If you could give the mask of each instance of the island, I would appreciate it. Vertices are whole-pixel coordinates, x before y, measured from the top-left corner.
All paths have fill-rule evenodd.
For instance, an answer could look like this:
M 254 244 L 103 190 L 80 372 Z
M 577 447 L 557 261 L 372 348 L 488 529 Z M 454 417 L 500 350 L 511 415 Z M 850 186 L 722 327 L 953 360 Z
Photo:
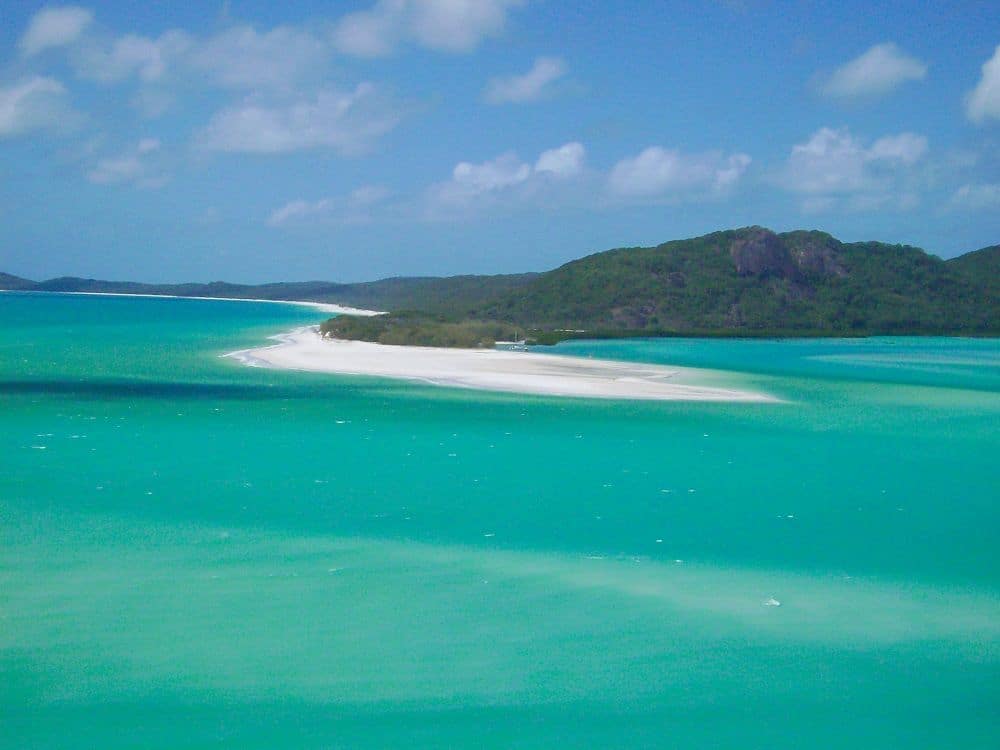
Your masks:
M 449 347 L 490 347 L 498 340 L 525 338 L 530 344 L 550 344 L 569 338 L 599 338 L 645 336 L 748 337 L 831 337 L 883 335 L 953 335 L 996 336 L 1000 331 L 1000 246 L 994 246 L 944 261 L 917 248 L 873 242 L 843 243 L 817 230 L 776 233 L 758 226 L 643 248 L 611 250 L 573 261 L 549 272 L 498 284 L 492 291 L 485 276 L 475 295 L 457 293 L 466 280 L 457 283 L 448 295 L 428 297 L 416 303 L 420 309 L 391 310 L 387 315 L 363 319 L 341 316 L 328 320 L 320 327 L 325 336 L 386 344 Z
M 878 242 L 843 242 L 822 231 L 801 230 L 779 233 L 757 225 L 644 247 L 622 248 L 595 253 L 542 273 L 440 277 L 402 277 L 347 284 L 317 281 L 244 285 L 215 282 L 208 284 L 148 284 L 62 277 L 40 282 L 0 273 L 0 288 L 27 291 L 134 294 L 316 302 L 354 308 L 321 324 L 324 336 L 374 343 L 449 348 L 492 348 L 497 340 L 525 340 L 530 344 L 552 344 L 568 338 L 651 337 L 852 337 L 882 335 L 1000 336 L 1000 244 L 945 260 L 916 247 Z M 352 313 L 362 310 L 388 313 L 365 317 Z

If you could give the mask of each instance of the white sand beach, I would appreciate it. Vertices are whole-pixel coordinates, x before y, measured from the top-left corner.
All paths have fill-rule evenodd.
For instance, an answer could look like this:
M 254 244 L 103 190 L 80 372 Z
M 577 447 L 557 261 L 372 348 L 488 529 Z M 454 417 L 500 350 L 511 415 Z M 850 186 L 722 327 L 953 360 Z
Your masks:
M 282 304 L 288 304 L 311 307 L 320 311 L 333 314 L 342 314 L 365 317 L 385 314 L 385 312 L 354 308 L 331 303 L 308 301 L 217 297 L 168 295 L 141 293 L 82 292 L 55 292 L 24 290 L 0 290 L 0 293 L 9 292 L 36 294 L 66 294 L 82 296 L 121 297 L 159 298 L 176 299 L 189 299 L 219 301 L 252 302 Z
M 307 327 L 274 337 L 279 344 L 225 354 L 248 365 L 284 369 L 417 380 L 437 385 L 496 391 L 588 398 L 693 401 L 772 402 L 779 400 L 765 394 L 676 382 L 683 370 L 670 367 L 529 352 L 398 346 L 323 338 L 315 327 Z

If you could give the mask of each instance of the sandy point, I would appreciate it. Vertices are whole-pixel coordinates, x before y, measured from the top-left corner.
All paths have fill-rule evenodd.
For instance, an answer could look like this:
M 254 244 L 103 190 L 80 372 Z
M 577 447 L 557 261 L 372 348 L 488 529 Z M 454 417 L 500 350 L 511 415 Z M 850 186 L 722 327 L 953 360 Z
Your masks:
M 751 403 L 779 402 L 776 398 L 763 393 L 677 382 L 683 369 L 657 365 L 594 359 L 536 352 L 401 346 L 323 338 L 314 325 L 276 336 L 274 345 L 232 352 L 226 355 L 252 366 L 347 375 L 361 375 L 421 381 L 442 386 L 554 396 L 638 400 L 742 402 Z

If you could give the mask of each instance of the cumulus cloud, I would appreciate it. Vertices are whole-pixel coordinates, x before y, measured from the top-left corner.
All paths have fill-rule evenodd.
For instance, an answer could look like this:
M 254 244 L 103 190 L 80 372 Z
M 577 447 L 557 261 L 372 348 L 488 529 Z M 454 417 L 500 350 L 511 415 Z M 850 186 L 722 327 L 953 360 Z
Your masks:
M 145 82 L 153 82 L 162 78 L 174 62 L 188 53 L 194 43 L 193 38 L 183 31 L 170 30 L 156 39 L 130 34 L 119 37 L 106 46 L 96 43 L 86 44 L 73 54 L 73 63 L 78 75 L 83 78 L 103 83 L 115 83 L 135 75 Z
M 83 32 L 93 19 L 92 11 L 76 6 L 63 6 L 43 9 L 35 14 L 31 19 L 27 29 L 19 41 L 19 46 L 23 55 L 32 56 L 48 49 L 67 45 L 75 41 Z
M 573 194 L 584 173 L 585 149 L 581 143 L 572 142 L 542 152 L 533 163 L 522 161 L 514 151 L 508 151 L 482 163 L 460 162 L 454 167 L 449 180 L 430 186 L 425 197 L 425 214 L 431 218 L 447 217 L 490 205 L 540 204 L 564 201 Z
M 910 133 L 903 133 L 878 139 L 869 147 L 844 129 L 838 130 L 825 127 L 817 131 L 804 143 L 794 145 L 786 168 L 784 186 L 797 192 L 810 193 L 840 193 L 861 191 L 880 184 L 878 169 L 913 164 L 926 153 L 928 145 L 925 137 Z
M 1000 210 L 1000 184 L 994 183 L 977 183 L 962 185 L 952 196 L 949 204 L 955 208 L 971 210 Z
M 60 128 L 64 123 L 69 111 L 64 101 L 65 87 L 53 78 L 34 76 L 22 80 L 7 87 L 0 87 L 0 138 L 19 135 L 35 130 Z
M 909 174 L 909 169 L 922 160 L 928 149 L 927 139 L 921 135 L 906 133 L 882 137 L 868 145 L 845 129 L 838 130 L 825 127 L 817 131 L 804 143 L 794 145 L 779 181 L 787 190 L 804 195 L 803 207 L 810 211 L 824 210 L 842 205 L 861 210 L 895 205 L 904 208 L 914 205 L 916 197 L 902 182 Z
M 881 163 L 911 165 L 919 160 L 926 154 L 928 147 L 927 137 L 911 133 L 905 132 L 896 135 L 883 137 L 876 140 L 868 150 L 866 155 L 869 162 Z
M 265 223 L 272 227 L 279 227 L 316 220 L 344 225 L 368 223 L 372 220 L 374 209 L 385 201 L 391 192 L 383 186 L 375 185 L 367 185 L 356 189 L 346 196 L 326 198 L 315 201 L 295 200 L 288 203 L 272 212 Z
M 453 169 L 449 180 L 430 186 L 425 195 L 425 215 L 434 218 L 461 216 L 487 208 L 507 210 L 517 207 L 542 207 L 596 206 L 607 202 L 609 196 L 620 202 L 643 202 L 667 200 L 712 199 L 725 195 L 742 177 L 750 163 L 750 157 L 741 153 L 727 154 L 717 151 L 692 154 L 652 146 L 637 155 L 620 161 L 607 173 L 593 171 L 586 166 L 586 150 L 580 142 L 570 142 L 558 147 L 544 151 L 532 162 L 523 160 L 511 150 L 484 162 L 460 162 Z
M 378 0 L 372 8 L 347 15 L 340 20 L 333 31 L 333 39 L 338 49 L 346 54 L 365 57 L 383 56 L 392 52 L 402 43 L 411 42 L 430 49 L 451 52 L 466 52 L 472 50 L 485 38 L 499 34 L 506 24 L 508 10 L 524 4 L 524 0 Z
M 534 166 L 534 171 L 539 174 L 551 175 L 559 179 L 565 179 L 575 177 L 584 170 L 585 148 L 580 142 L 571 142 L 560 147 L 542 152 Z
M 494 78 L 488 84 L 484 94 L 487 101 L 493 104 L 530 102 L 545 97 L 551 90 L 551 84 L 565 75 L 568 68 L 562 59 L 553 57 L 539 57 L 529 71 L 522 75 Z
M 462 191 L 479 194 L 509 187 L 526 181 L 532 174 L 531 166 L 520 161 L 514 152 L 508 152 L 491 160 L 478 164 L 462 162 L 453 167 L 452 183 Z
M 229 27 L 209 36 L 199 37 L 177 29 L 167 31 L 156 38 L 132 34 L 115 37 L 92 35 L 71 49 L 70 59 L 77 75 L 85 79 L 105 83 L 117 83 L 135 77 L 145 84 L 183 81 L 188 84 L 247 90 L 290 90 L 305 83 L 316 83 L 327 73 L 334 50 L 329 40 L 314 30 L 303 27 L 281 26 L 260 32 L 248 24 Z
M 355 155 L 369 150 L 377 139 L 395 127 L 399 118 L 370 83 L 362 83 L 350 92 L 323 91 L 311 98 L 298 100 L 285 105 L 266 105 L 251 101 L 224 109 L 213 116 L 201 136 L 201 144 L 208 150 L 265 154 L 277 154 L 310 149 L 327 148 L 344 155 Z
M 128 183 L 147 188 L 158 187 L 164 184 L 168 178 L 156 162 L 155 156 L 161 149 L 160 141 L 153 138 L 144 138 L 124 153 L 111 157 L 101 159 L 87 173 L 87 179 L 92 183 L 104 185 L 124 184 Z
M 308 30 L 284 26 L 260 33 L 250 26 L 235 26 L 227 29 L 200 42 L 192 51 L 189 61 L 190 65 L 200 70 L 219 85 L 232 88 L 284 88 L 316 75 L 326 67 L 331 51 L 327 42 Z
M 966 101 L 966 111 L 970 120 L 977 123 L 981 123 L 988 119 L 1000 120 L 1000 45 L 998 45 L 992 57 L 982 65 L 981 76 L 976 86 L 969 94 Z
M 697 154 L 688 154 L 655 146 L 646 149 L 637 155 L 619 161 L 611 171 L 608 182 L 610 190 L 619 197 L 646 198 L 673 195 L 677 197 L 721 193 L 734 186 L 751 162 L 749 155 L 738 153 L 726 156 L 722 152 L 714 151 Z
M 885 43 L 876 45 L 834 71 L 823 87 L 823 92 L 831 97 L 842 98 L 854 98 L 886 94 L 905 82 L 921 80 L 926 76 L 927 68 L 926 64 L 916 58 L 906 54 L 893 43 Z

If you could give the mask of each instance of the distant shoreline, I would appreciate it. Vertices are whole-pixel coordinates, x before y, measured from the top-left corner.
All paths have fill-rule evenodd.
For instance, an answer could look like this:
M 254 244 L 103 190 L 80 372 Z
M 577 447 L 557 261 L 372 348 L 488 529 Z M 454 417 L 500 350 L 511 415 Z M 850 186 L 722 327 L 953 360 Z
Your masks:
M 776 403 L 780 400 L 762 393 L 675 382 L 681 368 L 531 352 L 387 345 L 361 341 L 322 338 L 315 327 L 304 327 L 273 337 L 277 344 L 231 352 L 223 355 L 250 366 L 346 375 L 362 375 L 423 382 L 434 385 L 488 391 L 553 396 L 603 399 L 762 403 Z
M 376 311 L 350 307 L 331 303 L 308 301 L 229 297 L 191 296 L 143 293 L 105 292 L 74 292 L 10 289 L 12 290 L 0 290 L 1 293 L 67 295 L 88 296 L 117 297 L 159 298 L 172 299 L 187 299 L 219 301 L 253 302 L 264 303 L 287 304 L 311 307 L 320 311 L 329 313 L 371 317 L 386 314 L 382 311 Z

